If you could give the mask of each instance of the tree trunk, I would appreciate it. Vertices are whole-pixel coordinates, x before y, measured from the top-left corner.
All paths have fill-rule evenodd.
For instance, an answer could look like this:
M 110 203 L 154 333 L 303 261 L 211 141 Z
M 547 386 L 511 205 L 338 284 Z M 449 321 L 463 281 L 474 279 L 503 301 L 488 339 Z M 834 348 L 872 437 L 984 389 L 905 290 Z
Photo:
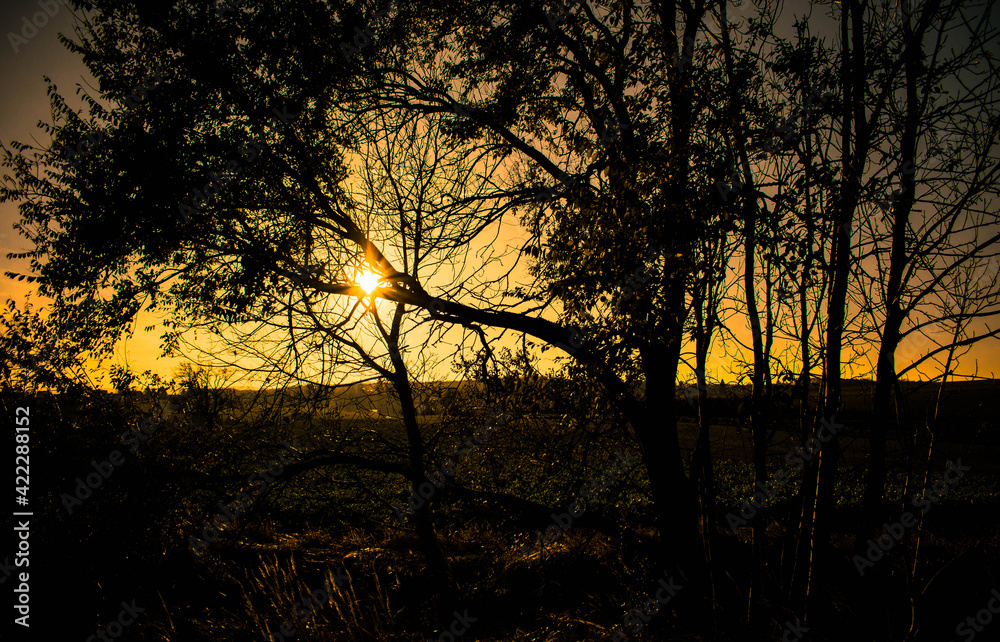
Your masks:
M 399 398 L 404 426 L 407 437 L 411 490 L 417 497 L 421 497 L 419 490 L 422 485 L 430 482 L 425 476 L 425 445 L 419 430 L 412 391 L 406 367 L 398 348 L 395 333 L 388 340 L 390 358 L 393 364 L 395 372 L 392 382 Z M 442 617 L 448 613 L 451 604 L 456 604 L 459 597 L 459 588 L 452 574 L 448 561 L 441 548 L 439 540 L 435 531 L 431 513 L 433 495 L 413 512 L 414 525 L 435 584 L 439 594 L 445 598 L 441 612 Z M 401 314 L 404 305 L 397 305 L 397 317 Z
M 643 462 L 649 476 L 658 518 L 661 546 L 667 566 L 683 577 L 693 590 L 692 596 L 707 595 L 707 563 L 698 527 L 699 520 L 697 494 L 694 485 L 684 472 L 678 436 L 676 405 L 676 387 L 677 365 L 679 361 L 681 332 L 679 328 L 669 332 L 667 346 L 645 346 L 640 352 L 646 377 L 646 412 L 645 421 L 634 423 L 635 433 L 642 447 Z
M 702 539 L 706 557 L 712 605 L 716 604 L 712 556 L 716 537 L 717 521 L 715 502 L 716 492 L 710 442 L 710 427 L 711 421 L 708 405 L 708 393 L 706 373 L 707 355 L 711 341 L 712 323 L 702 324 L 699 317 L 699 329 L 696 339 L 696 378 L 698 393 L 698 421 L 699 431 L 692 463 L 692 473 L 698 485 L 701 507 Z M 709 319 L 715 311 L 709 311 Z M 706 299 L 711 301 L 711 296 Z
M 881 520 L 881 511 L 887 474 L 886 461 L 887 431 L 893 420 L 893 412 L 891 394 L 896 382 L 895 351 L 899 343 L 901 326 L 905 316 L 901 300 L 903 275 L 909 264 L 906 235 L 911 211 L 915 198 L 916 144 L 921 112 L 918 84 L 923 55 L 920 39 L 914 33 L 908 13 L 901 11 L 905 43 L 904 56 L 906 91 L 906 114 L 900 146 L 900 159 L 896 169 L 900 179 L 900 190 L 893 195 L 892 204 L 893 217 L 890 258 L 884 296 L 886 317 L 880 345 L 877 366 L 873 413 L 874 424 L 870 433 L 869 473 L 864 493 L 864 519 L 858 535 L 859 543 L 873 535 Z M 936 12 L 937 2 L 932 2 L 924 11 Z

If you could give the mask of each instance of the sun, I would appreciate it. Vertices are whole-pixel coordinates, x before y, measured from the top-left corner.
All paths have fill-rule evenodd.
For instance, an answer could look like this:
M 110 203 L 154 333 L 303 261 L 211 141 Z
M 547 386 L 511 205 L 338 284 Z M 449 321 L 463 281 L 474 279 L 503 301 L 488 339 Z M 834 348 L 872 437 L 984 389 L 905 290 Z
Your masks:
M 379 285 L 379 275 L 369 271 L 364 271 L 356 279 L 358 285 L 370 295 Z

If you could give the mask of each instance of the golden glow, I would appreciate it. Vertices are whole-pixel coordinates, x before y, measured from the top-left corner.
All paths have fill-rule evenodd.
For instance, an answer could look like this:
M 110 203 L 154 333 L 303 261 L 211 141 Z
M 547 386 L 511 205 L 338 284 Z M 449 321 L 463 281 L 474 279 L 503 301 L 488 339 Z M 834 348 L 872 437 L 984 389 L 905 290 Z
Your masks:
M 372 294 L 379 285 L 379 276 L 376 274 L 369 271 L 363 271 L 356 279 L 357 284 L 369 294 Z

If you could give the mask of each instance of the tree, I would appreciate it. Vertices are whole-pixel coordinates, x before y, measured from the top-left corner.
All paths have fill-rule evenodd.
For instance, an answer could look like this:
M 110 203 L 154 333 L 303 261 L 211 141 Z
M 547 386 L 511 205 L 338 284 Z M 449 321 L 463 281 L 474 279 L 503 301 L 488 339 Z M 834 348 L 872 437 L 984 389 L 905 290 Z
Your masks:
M 641 253 L 617 253 L 632 244 L 620 225 L 623 220 L 647 232 L 650 248 L 663 241 L 664 253 L 646 268 L 654 275 L 647 296 L 613 296 L 607 346 L 590 346 L 578 353 L 618 396 L 639 440 L 659 509 L 664 548 L 676 562 L 700 561 L 694 491 L 683 470 L 673 405 L 685 310 L 683 278 L 697 235 L 684 200 L 693 187 L 690 164 L 697 159 L 691 139 L 697 108 L 693 105 L 692 62 L 703 6 L 685 8 L 682 45 L 673 4 L 651 8 L 616 5 L 596 14 L 587 6 L 555 16 L 534 6 L 515 6 L 490 16 L 482 6 L 413 5 L 382 15 L 359 7 L 290 2 L 223 12 L 179 6 L 156 10 L 99 4 L 93 32 L 72 49 L 86 56 L 109 97 L 119 96 L 152 69 L 167 69 L 155 95 L 128 111 L 108 110 L 92 99 L 86 123 L 52 91 L 57 120 L 53 143 L 33 161 L 58 166 L 62 149 L 93 129 L 105 140 L 73 170 L 66 167 L 36 179 L 24 154 L 7 158 L 20 183 L 3 198 L 27 200 L 22 228 L 36 246 L 31 266 L 45 291 L 113 287 L 121 301 L 170 302 L 182 327 L 212 320 L 238 324 L 273 315 L 271 293 L 298 287 L 319 294 L 357 296 L 357 286 L 334 278 L 363 263 L 382 277 L 380 298 L 433 311 L 441 322 L 513 329 L 555 346 L 567 344 L 567 328 L 538 314 L 545 307 L 514 302 L 492 310 L 429 294 L 432 280 L 389 258 L 392 254 L 346 195 L 344 152 L 351 134 L 330 124 L 364 113 L 444 114 L 454 141 L 473 146 L 486 158 L 503 159 L 517 153 L 522 177 L 485 195 L 452 198 L 452 205 L 466 209 L 441 247 L 463 247 L 503 214 L 520 211 L 546 193 L 541 173 L 560 181 L 559 198 L 528 218 L 536 249 L 547 240 L 537 262 L 542 288 L 524 292 L 524 302 L 559 300 L 570 310 L 579 310 L 614 292 L 619 276 L 640 270 Z M 634 398 L 626 390 L 634 375 L 645 381 L 647 401 Z M 592 235 L 574 247 L 571 238 L 585 225 Z M 310 251 L 322 244 L 327 255 L 316 261 Z M 339 25 L 340 41 L 328 36 L 330 25 Z M 373 34 L 354 40 L 354 25 Z M 458 83 L 457 100 L 447 91 Z
M 879 526 L 886 474 L 885 460 L 888 429 L 893 423 L 892 396 L 899 376 L 912 369 L 914 363 L 898 369 L 895 354 L 903 337 L 975 318 L 985 321 L 996 316 L 999 293 L 986 276 L 999 238 L 991 231 L 997 217 L 988 213 L 988 204 L 995 196 L 1000 164 L 995 143 L 1000 125 L 994 103 L 998 86 L 992 69 L 994 54 L 982 45 L 995 33 L 988 18 L 996 6 L 990 1 L 975 7 L 985 18 L 976 24 L 966 21 L 968 6 L 945 2 L 929 2 L 913 13 L 899 12 L 903 99 L 891 107 L 897 125 L 892 137 L 891 155 L 896 163 L 885 178 L 898 184 L 889 201 L 879 199 L 876 205 L 889 215 L 890 228 L 872 224 L 872 257 L 888 255 L 889 261 L 880 261 L 873 277 L 880 285 L 879 316 L 881 323 L 874 400 L 875 419 L 871 441 L 871 466 L 865 496 L 866 518 L 862 542 Z M 963 298 L 962 313 L 953 309 L 931 310 L 941 299 Z M 968 40 L 965 49 L 945 52 L 943 43 L 950 35 Z M 996 334 L 988 329 L 962 337 L 962 345 L 968 345 Z M 942 352 L 950 352 L 952 341 L 915 359 L 920 363 Z M 969 278 L 980 284 L 971 295 Z M 963 268 L 980 264 L 970 272 Z
M 955 114 L 930 110 L 926 86 L 947 75 L 917 54 L 940 3 L 930 4 L 911 31 L 895 34 L 874 5 L 848 1 L 839 7 L 840 42 L 818 43 L 801 23 L 793 45 L 776 36 L 774 4 L 744 22 L 730 21 L 728 3 L 685 2 L 574 4 L 420 2 L 396 6 L 298 0 L 213 7 L 180 3 L 155 7 L 102 1 L 71 50 L 81 54 L 100 83 L 100 96 L 83 95 L 87 113 L 76 113 L 53 86 L 49 146 L 13 145 L 3 161 L 14 177 L 0 199 L 20 202 L 20 229 L 33 244 L 28 269 L 43 293 L 92 319 L 87 344 L 109 345 L 144 305 L 171 312 L 166 347 L 177 347 L 195 330 L 221 341 L 222 355 L 274 385 L 315 385 L 333 390 L 359 380 L 390 383 L 406 436 L 390 453 L 324 452 L 298 466 L 354 466 L 403 478 L 417 492 L 442 443 L 418 420 L 419 383 L 436 364 L 416 348 L 448 339 L 494 400 L 511 398 L 495 348 L 504 332 L 544 350 L 557 346 L 574 357 L 573 376 L 601 383 L 639 445 L 656 511 L 663 567 L 684 575 L 687 601 L 710 595 L 708 554 L 713 500 L 706 367 L 713 337 L 735 338 L 726 318 L 747 321 L 754 482 L 766 482 L 776 378 L 798 379 L 803 437 L 813 432 L 808 400 L 813 373 L 821 363 L 821 415 L 832 419 L 841 408 L 841 381 L 852 347 L 871 339 L 882 318 L 862 296 L 873 287 L 858 263 L 889 246 L 881 354 L 894 353 L 908 312 L 963 291 L 961 306 L 928 316 L 929 325 L 992 315 L 993 290 L 963 290 L 973 276 L 951 253 L 964 242 L 981 255 L 991 238 L 967 243 L 954 235 L 978 198 L 992 195 L 994 170 L 957 155 L 950 173 L 971 176 L 972 197 L 954 200 L 917 240 L 910 235 L 914 197 L 906 180 L 889 229 L 860 221 L 872 206 L 871 187 L 883 180 L 871 157 L 901 151 L 896 174 L 905 174 L 926 113 Z M 838 453 L 836 438 L 803 477 L 792 597 L 806 597 L 826 566 Z M 692 473 L 685 472 L 678 430 L 677 379 L 686 340 L 692 339 L 699 396 L 699 439 Z M 430 517 L 434 499 L 415 511 L 414 521 L 444 593 L 452 583 Z M 752 595 L 765 598 L 766 521 L 754 523 Z M 509 251 L 492 245 L 501 228 L 518 220 L 527 242 Z M 880 356 L 878 402 L 882 408 L 897 375 Z M 787 334 L 799 354 L 784 362 L 774 343 Z M 729 274 L 740 280 L 741 297 L 724 297 Z M 994 111 L 976 128 L 996 138 Z M 985 230 L 991 218 L 978 212 L 968 230 Z M 875 464 L 867 501 L 881 491 Z M 990 108 L 991 87 L 974 92 Z M 908 99 L 898 107 L 894 92 L 906 88 Z M 914 294 L 910 308 L 899 297 L 908 287 Z M 873 432 L 873 461 L 884 459 Z M 974 156 L 988 160 L 992 142 Z M 426 328 L 433 340 L 413 343 Z M 922 103 L 909 97 L 924 84 Z M 737 188 L 718 189 L 735 175 Z M 907 69 L 904 82 L 888 72 Z

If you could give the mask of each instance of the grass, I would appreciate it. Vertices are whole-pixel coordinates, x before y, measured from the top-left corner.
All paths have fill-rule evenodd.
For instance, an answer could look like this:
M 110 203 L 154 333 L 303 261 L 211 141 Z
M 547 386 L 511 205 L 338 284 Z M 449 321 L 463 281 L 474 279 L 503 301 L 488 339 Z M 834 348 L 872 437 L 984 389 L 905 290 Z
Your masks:
M 37 535 L 57 560 L 60 553 L 79 571 L 65 581 L 88 635 L 96 628 L 93 613 L 127 595 L 139 595 L 148 612 L 127 635 L 136 640 L 260 640 L 297 616 L 294 608 L 336 568 L 343 568 L 350 581 L 330 593 L 295 630 L 296 641 L 437 639 L 450 621 L 449 607 L 431 591 L 423 553 L 411 525 L 398 525 L 390 505 L 405 500 L 410 488 L 399 476 L 344 467 L 317 469 L 280 481 L 253 512 L 244 515 L 199 557 L 192 554 L 186 543 L 219 508 L 246 487 L 246 476 L 274 461 L 276 449 L 258 445 L 294 438 L 307 450 L 327 447 L 405 463 L 404 436 L 399 420 L 332 414 L 302 417 L 265 432 L 222 423 L 212 435 L 190 424 L 165 425 L 78 513 L 42 520 Z M 644 603 L 657 586 L 655 528 L 645 469 L 637 466 L 586 511 L 601 519 L 601 530 L 577 524 L 551 545 L 537 565 L 527 565 L 520 548 L 551 523 L 547 513 L 519 512 L 485 500 L 458 500 L 450 485 L 484 493 L 506 493 L 559 511 L 579 496 L 580 485 L 611 467 L 615 448 L 639 450 L 619 433 L 582 440 L 580 431 L 565 431 L 562 415 L 548 413 L 498 431 L 457 466 L 456 478 L 433 496 L 437 532 L 461 589 L 462 605 L 477 620 L 466 640 L 607 640 L 629 611 Z M 947 459 L 961 456 L 973 470 L 926 516 L 921 543 L 928 586 L 971 587 L 987 581 L 998 566 L 1000 487 L 995 444 L 983 442 L 972 449 L 941 439 L 929 474 L 933 480 Z M 722 417 L 710 431 L 719 514 L 734 511 L 754 492 L 747 440 L 736 419 Z M 123 429 L 112 425 L 73 430 L 74 443 L 64 441 L 65 425 L 39 426 L 39 446 L 66 473 L 53 481 L 50 505 L 92 458 L 102 459 Z M 834 540 L 848 560 L 864 482 L 864 444 L 856 427 L 845 421 L 844 456 L 836 485 L 837 512 Z M 709 621 L 692 621 L 681 597 L 644 628 L 635 639 L 719 640 L 741 634 L 739 613 L 722 609 Z M 829 609 L 816 615 L 815 640 L 849 639 L 859 633 L 850 619 L 850 593 L 858 578 L 849 564 L 837 570 L 838 586 L 829 587 Z M 728 574 L 717 579 L 720 598 L 731 605 L 747 583 L 748 529 L 729 534 L 724 519 L 715 557 Z M 431 415 L 420 418 L 436 465 L 454 456 L 456 442 L 475 427 L 474 420 Z M 781 560 L 781 538 L 798 486 L 798 476 L 780 488 L 763 516 L 773 540 L 765 554 L 775 567 Z M 799 438 L 776 431 L 770 452 L 772 473 Z M 890 474 L 887 496 L 900 501 L 906 476 L 898 466 Z M 697 437 L 693 422 L 684 421 L 679 439 L 687 459 Z M 784 622 L 776 610 L 757 632 L 779 638 Z M 902 556 L 885 563 L 897 572 L 912 555 L 912 539 Z M 949 621 L 962 607 L 941 607 L 940 620 Z M 894 461 L 902 462 L 900 444 L 891 442 Z M 949 569 L 962 569 L 965 579 L 951 579 Z

